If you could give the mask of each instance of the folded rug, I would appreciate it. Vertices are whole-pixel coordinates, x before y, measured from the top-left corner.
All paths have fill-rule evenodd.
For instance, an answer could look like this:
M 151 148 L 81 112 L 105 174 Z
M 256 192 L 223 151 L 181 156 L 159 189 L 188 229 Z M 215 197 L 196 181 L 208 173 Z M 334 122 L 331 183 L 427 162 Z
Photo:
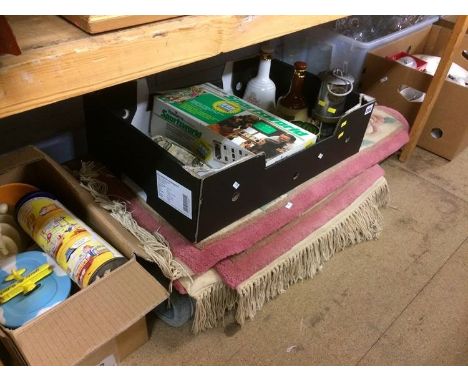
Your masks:
M 236 320 L 241 323 L 248 317 L 252 317 L 263 304 L 294 282 L 312 276 L 329 256 L 349 244 L 376 237 L 380 229 L 380 217 L 377 207 L 383 204 L 386 199 L 387 190 L 381 169 L 373 166 L 393 153 L 408 141 L 408 123 L 397 111 L 377 105 L 374 111 L 360 152 L 328 170 L 200 243 L 192 244 L 180 234 L 117 179 L 108 174 L 98 173 L 88 166 L 82 166 L 81 177 L 82 185 L 92 193 L 96 200 L 139 239 L 145 252 L 143 257 L 156 263 L 168 279 L 175 282 L 177 289 L 193 297 L 197 303 L 193 328 L 195 332 L 217 325 L 227 311 L 237 306 Z M 323 232 L 322 227 L 329 229 L 323 237 L 317 234 L 316 240 L 308 237 L 316 232 Z M 333 216 L 340 216 L 342 220 L 335 221 Z
M 261 208 L 209 238 L 197 244 L 191 243 L 161 217 L 148 208 L 135 208 L 131 206 L 136 197 L 131 191 L 122 189 L 120 182 L 114 181 L 110 176 L 105 181 L 111 194 L 119 195 L 129 206 L 136 221 L 149 232 L 158 231 L 170 244 L 170 250 L 179 263 L 183 263 L 190 274 L 197 274 L 205 272 L 223 259 L 248 249 L 259 240 L 266 237 L 295 219 L 308 209 L 330 194 L 366 169 L 378 163 L 402 147 L 408 140 L 408 125 L 404 117 L 394 110 L 383 106 L 376 106 L 374 110 L 368 129 L 364 138 L 363 148 L 356 154 L 299 186 L 286 195 Z M 87 184 L 91 178 L 82 171 L 82 183 Z M 286 210 L 284 205 L 291 205 L 294 207 Z M 166 275 L 171 280 L 178 277 Z
M 305 211 L 363 171 L 378 163 L 402 147 L 408 140 L 408 125 L 405 119 L 394 110 L 378 105 L 374 110 L 369 129 L 364 138 L 364 148 L 358 153 L 299 186 L 292 191 L 235 223 L 209 238 L 195 245 L 187 240 L 175 230 L 163 230 L 162 226 L 160 231 L 171 244 L 171 250 L 175 257 L 183 262 L 195 274 L 203 272 L 211 268 L 221 260 L 248 249 L 260 239 L 268 236 L 299 216 Z M 282 208 L 286 205 L 293 205 L 290 209 Z
M 377 238 L 382 228 L 382 217 L 378 209 L 388 202 L 388 188 L 381 168 L 377 165 L 364 172 L 282 229 L 242 253 L 222 261 L 209 271 L 190 280 L 185 277 L 179 280 L 196 303 L 193 331 L 197 332 L 220 325 L 227 310 L 236 309 L 236 321 L 241 324 L 248 318 L 253 318 L 256 312 L 262 308 L 265 303 L 284 291 L 291 285 L 314 276 L 332 255 L 353 244 Z

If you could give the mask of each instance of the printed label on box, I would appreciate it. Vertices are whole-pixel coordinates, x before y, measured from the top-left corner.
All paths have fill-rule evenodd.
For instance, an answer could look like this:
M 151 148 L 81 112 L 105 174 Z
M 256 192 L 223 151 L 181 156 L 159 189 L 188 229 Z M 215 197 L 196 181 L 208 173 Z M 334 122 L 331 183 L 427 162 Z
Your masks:
M 157 185 L 158 197 L 166 203 L 187 217 L 192 219 L 192 195 L 191 191 L 177 182 L 158 171 L 156 171 L 157 175 Z

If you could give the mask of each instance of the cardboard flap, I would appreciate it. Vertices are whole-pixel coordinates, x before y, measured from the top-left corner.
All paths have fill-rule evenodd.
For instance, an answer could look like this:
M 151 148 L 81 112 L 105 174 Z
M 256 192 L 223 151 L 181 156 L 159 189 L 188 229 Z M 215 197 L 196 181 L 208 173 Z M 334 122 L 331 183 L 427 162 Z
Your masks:
M 407 86 L 412 87 L 421 91 L 425 91 L 429 85 L 432 79 L 431 75 L 413 69 L 409 70 L 404 66 L 382 57 L 376 56 L 371 54 L 367 56 L 365 63 L 366 71 L 361 81 L 361 86 L 364 92 L 370 91 L 371 92 L 375 89 L 383 89 L 382 91 L 390 92 L 393 94 L 397 94 L 399 90 L 399 86 L 403 84 Z M 378 98 L 375 94 L 371 93 L 374 97 Z
M 70 210 L 94 229 L 105 239 L 112 237 L 114 247 L 123 254 L 131 254 L 140 249 L 139 241 L 129 232 L 125 229 L 107 212 L 96 203 L 91 195 L 88 191 L 81 187 L 79 181 L 70 173 L 46 154 L 42 152 L 33 146 L 28 146 L 0 156 L 0 174 L 4 174 L 10 172 L 15 169 L 20 169 L 23 178 L 22 182 L 31 183 L 42 189 L 41 184 L 36 183 L 40 180 L 47 186 L 55 183 L 54 179 L 63 179 L 55 184 L 54 188 L 45 188 L 43 189 L 56 195 L 61 202 Z M 33 167 L 29 172 L 24 170 L 25 166 L 34 163 Z M 99 232 L 96 226 L 106 227 L 103 232 Z M 19 175 L 11 173 L 12 179 Z M 81 207 L 78 211 L 75 209 Z
M 4 350 L 9 354 L 2 354 L 2 346 L 0 346 L 0 356 L 6 357 L 8 361 L 7 365 L 24 365 L 26 362 L 22 354 L 8 334 L 1 326 L 0 329 L 0 345 L 3 345 Z
M 30 163 L 37 161 L 44 158 L 44 154 L 33 146 L 27 146 L 17 150 L 4 154 L 0 156 L 0 173 L 3 173 L 13 168 Z
M 447 43 L 450 38 L 452 32 L 453 24 L 451 28 L 447 28 L 442 26 L 434 25 L 432 28 L 430 36 L 428 38 L 426 45 L 426 54 L 429 54 L 441 57 L 444 53 Z M 456 53 L 453 58 L 453 61 L 462 67 L 466 70 L 468 70 L 468 59 L 463 56 L 463 51 L 466 51 L 468 48 L 468 31 L 467 31 Z
M 107 212 L 103 213 L 103 209 L 95 203 L 93 198 L 89 192 L 82 188 L 78 180 L 61 166 L 48 156 L 33 146 L 28 146 L 0 156 L 0 174 L 11 173 L 11 181 L 18 181 L 13 179 L 17 177 L 19 172 L 23 178 L 22 182 L 34 184 L 40 188 L 42 187 L 36 182 L 42 178 L 42 183 L 50 181 L 50 185 L 54 184 L 54 179 L 62 178 L 62 181 L 57 183 L 53 189 L 44 189 L 56 195 L 63 204 L 100 234 L 105 239 L 109 240 L 108 236 L 113 237 L 113 244 L 115 248 L 124 254 L 131 254 L 140 248 L 139 242 L 131 233 L 126 230 Z M 29 174 L 25 174 L 27 165 L 34 163 L 36 167 L 29 171 Z M 103 233 L 99 231 L 96 226 L 106 227 Z M 72 207 L 81 207 L 81 211 L 77 211 Z M 19 170 L 13 174 L 13 170 Z
M 48 312 L 22 327 L 11 332 L 28 363 L 32 365 L 73 365 L 79 363 L 84 357 L 127 329 L 167 298 L 168 292 L 133 259 L 114 271 L 110 275 L 86 288 L 86 293 L 79 292 Z
M 377 47 L 377 48 L 372 50 L 370 53 L 383 57 L 390 56 L 402 51 L 409 53 L 420 53 L 424 52 L 427 39 L 431 32 L 431 26 L 427 26 L 427 27 L 412 33 L 404 36 L 398 39 Z

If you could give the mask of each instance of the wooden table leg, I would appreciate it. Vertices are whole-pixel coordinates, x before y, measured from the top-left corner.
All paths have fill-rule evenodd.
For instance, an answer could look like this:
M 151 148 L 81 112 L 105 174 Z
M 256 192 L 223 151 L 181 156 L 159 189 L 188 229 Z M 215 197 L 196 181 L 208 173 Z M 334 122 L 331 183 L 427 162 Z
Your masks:
M 403 162 L 409 159 L 417 143 L 434 106 L 437 101 L 438 97 L 446 78 L 454 57 L 458 50 L 467 30 L 468 24 L 468 16 L 458 16 L 457 21 L 454 27 L 450 38 L 441 60 L 427 91 L 426 96 L 419 110 L 412 127 L 410 135 L 410 139 L 407 145 L 405 145 L 399 158 Z

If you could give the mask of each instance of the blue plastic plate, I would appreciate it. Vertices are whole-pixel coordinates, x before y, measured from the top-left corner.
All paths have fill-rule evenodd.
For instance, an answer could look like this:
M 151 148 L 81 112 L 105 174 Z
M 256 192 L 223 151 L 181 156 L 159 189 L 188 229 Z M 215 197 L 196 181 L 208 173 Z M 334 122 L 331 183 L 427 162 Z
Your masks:
M 0 324 L 6 327 L 14 329 L 19 327 L 50 309 L 57 304 L 64 300 L 69 296 L 71 288 L 71 280 L 67 275 L 49 255 L 39 251 L 29 251 L 0 260 L 0 290 L 8 287 L 12 282 L 4 282 L 5 278 L 14 270 L 23 268 L 27 269 L 24 275 L 28 275 L 32 271 L 41 265 L 47 263 L 51 264 L 54 270 L 52 274 L 39 281 L 40 286 L 28 295 L 19 295 L 5 303 L 0 305 Z

